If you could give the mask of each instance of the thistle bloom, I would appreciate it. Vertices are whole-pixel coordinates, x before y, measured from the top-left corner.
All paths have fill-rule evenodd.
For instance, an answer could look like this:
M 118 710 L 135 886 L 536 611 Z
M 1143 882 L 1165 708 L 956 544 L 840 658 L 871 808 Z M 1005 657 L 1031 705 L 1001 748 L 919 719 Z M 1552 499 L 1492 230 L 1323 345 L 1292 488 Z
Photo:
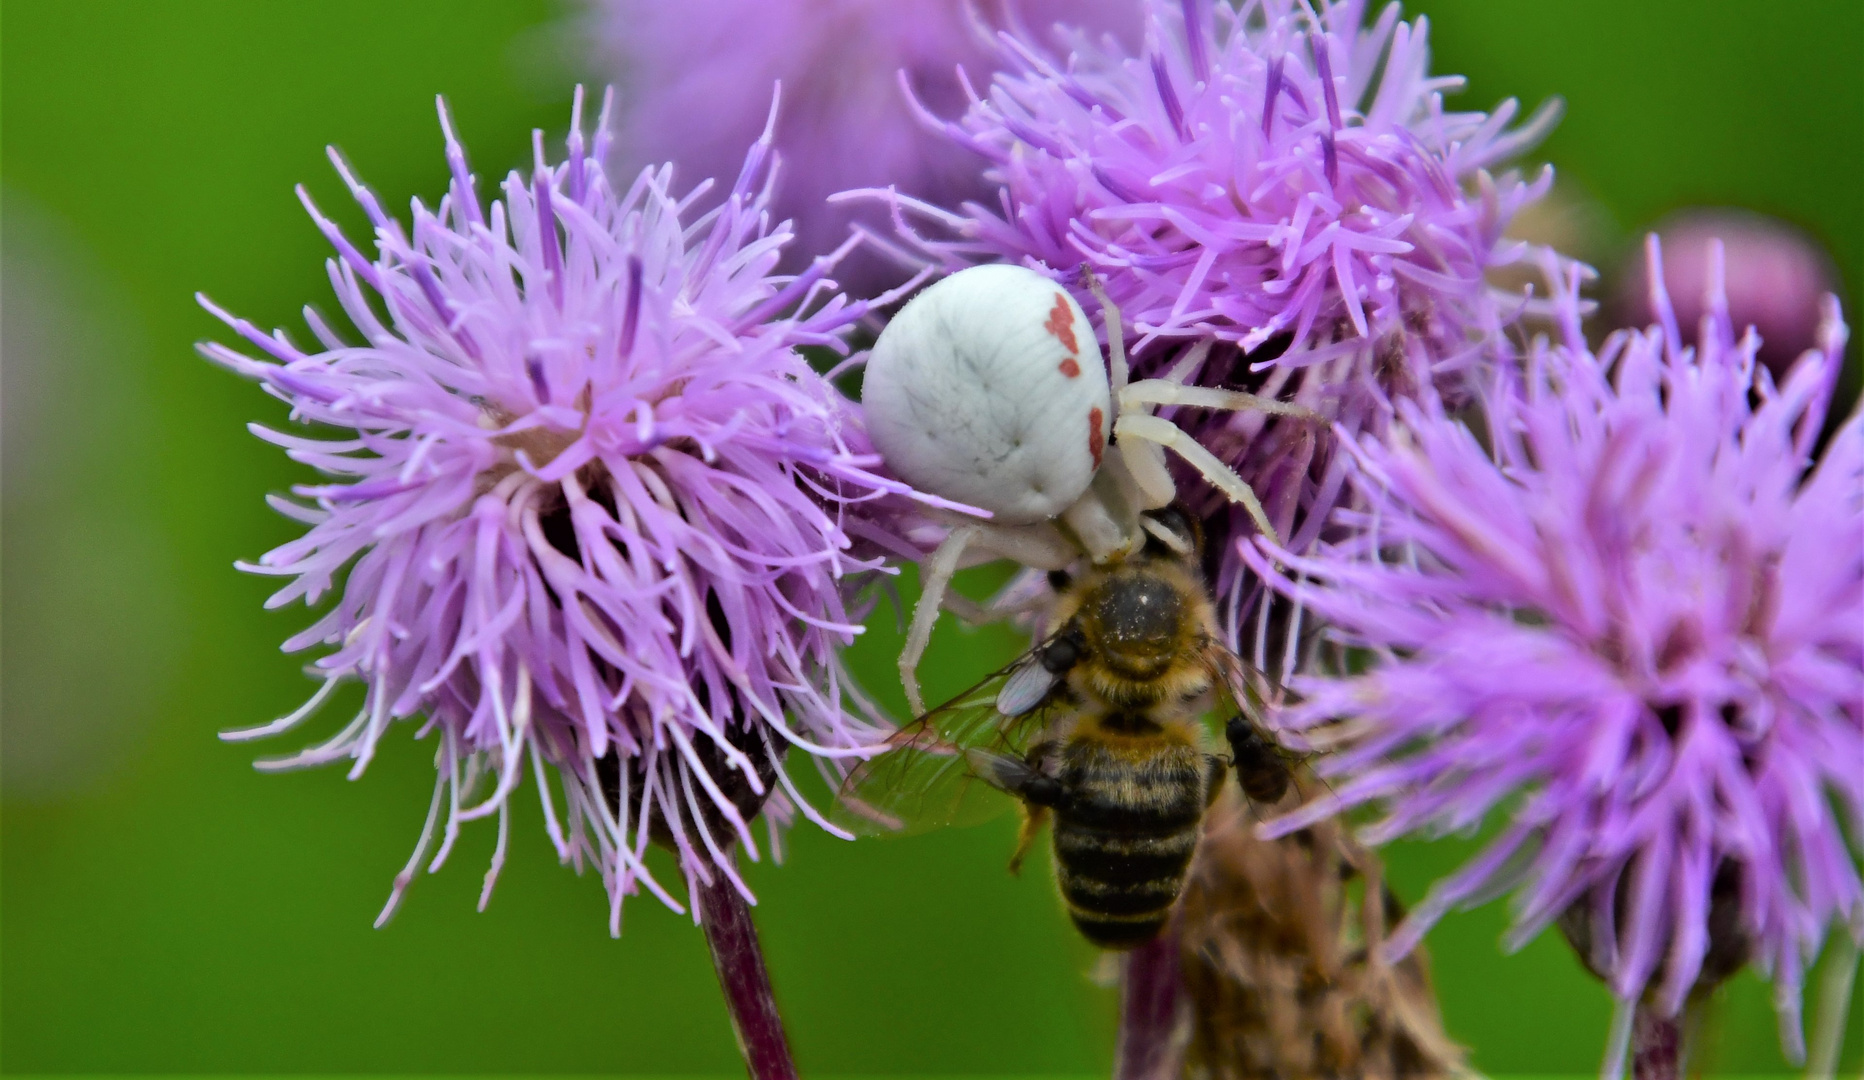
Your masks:
M 1555 102 L 1512 131 L 1516 105 L 1507 101 L 1493 115 L 1445 112 L 1441 98 L 1462 80 L 1429 74 L 1425 20 L 1401 23 L 1394 3 L 1367 27 L 1361 1 L 1326 6 L 1321 15 L 1295 0 L 1256 0 L 1237 9 L 1205 0 L 1148 0 L 1145 56 L 1076 34 L 1066 61 L 1023 36 L 1001 37 L 1008 70 L 956 120 L 923 119 L 989 161 L 1001 191 L 998 206 L 966 205 L 960 214 L 894 195 L 895 206 L 931 224 L 923 231 L 900 213 L 897 227 L 911 248 L 950 267 L 982 259 L 1044 265 L 1069 282 L 1083 265 L 1099 276 L 1127 322 L 1136 371 L 1145 376 L 1168 370 L 1190 342 L 1220 342 L 1194 380 L 1210 386 L 1244 381 L 1250 389 L 1308 405 L 1356 430 L 1380 430 L 1391 412 L 1387 399 L 1462 387 L 1523 301 L 1494 296 L 1484 274 L 1522 253 L 1501 235 L 1516 210 L 1548 189 L 1550 172 L 1531 183 L 1485 172 L 1538 140 L 1556 118 Z M 1195 434 L 1254 486 L 1279 532 L 1301 548 L 1314 539 L 1339 493 L 1344 473 L 1310 428 L 1246 413 L 1209 415 Z M 1218 586 L 1235 600 L 1242 567 L 1226 548 Z M 1238 537 L 1254 530 L 1239 516 Z
M 415 201 L 406 231 L 333 153 L 333 162 L 375 227 L 377 254 L 367 257 L 298 191 L 338 256 L 327 263 L 337 298 L 363 340 L 351 345 L 307 308 L 320 351 L 305 351 L 201 301 L 265 357 L 210 343 L 202 351 L 290 404 L 294 419 L 342 433 L 332 440 L 252 429 L 332 478 L 272 504 L 310 529 L 244 569 L 291 579 L 268 606 L 338 596 L 330 611 L 284 648 L 326 648 L 311 669 L 325 684 L 297 714 L 240 736 L 278 733 L 304 720 L 347 678 L 366 684 L 364 706 L 333 739 L 269 766 L 294 768 L 349 758 L 360 775 L 393 721 L 420 716 L 439 737 L 437 786 L 422 837 L 383 914 L 385 920 L 423 858 L 438 868 L 463 822 L 498 813 L 501 831 L 486 894 L 504 856 L 509 799 L 531 762 L 549 835 L 564 861 L 597 863 L 611 895 L 611 930 L 618 933 L 621 898 L 642 886 L 679 908 L 642 862 L 650 837 L 676 849 L 690 890 L 721 875 L 744 893 L 729 851 L 734 841 L 758 858 L 748 822 L 762 805 L 775 846 L 778 822 L 797 809 L 828 827 L 797 795 L 779 761 L 790 746 L 831 759 L 875 742 L 875 724 L 847 711 L 836 650 L 860 630 L 846 603 L 851 583 L 881 563 L 853 546 L 859 504 L 905 491 L 877 474 L 855 410 L 796 352 L 799 345 L 842 347 L 839 333 L 866 310 L 834 293 L 826 257 L 795 278 L 771 276 L 790 231 L 767 223 L 774 166 L 768 125 L 717 210 L 697 219 L 670 189 L 671 167 L 645 170 L 621 193 L 605 177 L 608 102 L 591 149 L 584 146 L 579 92 L 565 162 L 546 164 L 540 132 L 534 171 L 505 179 L 501 199 L 484 206 L 441 103 L 451 184 L 436 210 Z M 547 773 L 553 769 L 566 806 L 560 815 Z
M 1296 680 L 1303 699 L 1281 722 L 1336 750 L 1318 763 L 1336 794 L 1276 823 L 1282 834 L 1346 807 L 1372 803 L 1385 811 L 1369 838 L 1473 829 L 1494 811 L 1509 819 L 1478 856 L 1437 886 L 1389 943 L 1401 955 L 1447 910 L 1515 889 L 1514 945 L 1558 919 L 1618 999 L 1674 1016 L 1686 1000 L 1750 961 L 1773 980 L 1787 1049 L 1798 1050 L 1801 979 L 1834 920 L 1864 937 L 1864 892 L 1853 847 L 1864 812 L 1864 420 L 1854 413 L 1812 462 L 1847 333 L 1830 296 L 1820 342 L 1777 383 L 1756 362 L 1757 336 L 1735 336 L 1715 273 L 1694 349 L 1686 347 L 1661 284 L 1652 290 L 1657 327 L 1612 335 L 1594 356 L 1579 333 L 1576 275 L 1562 303 L 1560 344 L 1537 341 L 1518 380 L 1504 367 L 1489 405 L 1489 447 L 1461 423 L 1423 405 L 1401 406 L 1402 425 L 1386 445 L 1363 438 L 1352 448 L 1365 507 L 1357 540 L 1278 560 L 1308 581 L 1281 586 L 1348 645 L 1373 651 L 1362 675 Z
M 603 66 L 629 87 L 620 150 L 632 162 L 673 161 L 693 175 L 722 175 L 735 168 L 741 149 L 759 130 L 773 82 L 782 81 L 791 105 L 779 124 L 776 143 L 793 167 L 772 212 L 796 222 L 797 242 L 790 256 L 798 265 L 841 244 L 853 222 L 884 225 L 884 215 L 826 203 L 827 195 L 847 188 L 894 184 L 907 193 L 947 204 L 988 194 L 980 173 L 985 163 L 968 150 L 923 129 L 915 120 L 900 84 L 941 110 L 962 109 L 964 99 L 954 69 L 988 70 L 995 65 L 973 17 L 992 25 L 1050 26 L 1060 15 L 1099 29 L 1132 32 L 1138 28 L 1131 0 L 985 0 L 971 8 L 956 0 L 688 0 L 677 5 L 648 0 L 593 0 L 590 13 L 591 35 Z M 856 293 L 896 284 L 904 275 L 887 262 L 858 252 L 839 274 Z
M 1816 347 L 1822 322 L 1822 296 L 1836 291 L 1836 275 L 1829 258 L 1816 242 L 1786 222 L 1748 211 L 1728 209 L 1697 209 L 1677 213 L 1655 228 L 1663 240 L 1665 285 L 1675 300 L 1677 321 L 1687 337 L 1700 319 L 1713 247 L 1719 242 L 1724 252 L 1724 283 L 1731 322 L 1737 332 L 1752 324 L 1762 338 L 1757 358 L 1778 377 L 1809 348 Z M 1635 316 L 1627 322 L 1645 324 L 1655 316 L 1648 306 L 1649 283 L 1642 258 L 1630 259 L 1619 280 L 1615 307 Z

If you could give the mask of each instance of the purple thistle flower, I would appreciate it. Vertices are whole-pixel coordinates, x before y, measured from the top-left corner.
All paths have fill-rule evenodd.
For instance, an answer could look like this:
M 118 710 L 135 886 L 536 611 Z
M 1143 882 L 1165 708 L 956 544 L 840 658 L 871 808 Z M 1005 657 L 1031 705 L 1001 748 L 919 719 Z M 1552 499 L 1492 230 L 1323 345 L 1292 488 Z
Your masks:
M 1513 213 L 1551 185 L 1550 171 L 1532 183 L 1485 172 L 1536 142 L 1558 117 L 1556 101 L 1513 130 L 1514 101 L 1489 114 L 1445 112 L 1441 97 L 1462 79 L 1429 74 L 1425 19 L 1401 23 L 1395 3 L 1366 27 L 1363 2 L 1332 4 L 1320 15 L 1296 0 L 1260 0 L 1242 5 L 1147 0 L 1148 43 L 1143 57 L 1077 34 L 1065 61 L 1024 37 L 1002 35 L 1009 68 L 953 122 L 922 109 L 923 120 L 989 160 L 1002 193 L 995 209 L 970 203 L 959 213 L 883 192 L 896 206 L 896 229 L 912 252 L 952 268 L 974 261 L 1008 260 L 1049 268 L 1065 281 L 1083 264 L 1100 277 L 1125 317 L 1137 375 L 1169 371 L 1188 345 L 1213 338 L 1219 345 L 1193 379 L 1206 385 L 1235 384 L 1318 410 L 1352 430 L 1383 430 L 1391 398 L 1462 389 L 1525 300 L 1495 295 L 1484 274 L 1526 252 L 1501 237 Z M 1204 414 L 1190 430 L 1252 484 L 1279 532 L 1301 549 L 1314 540 L 1341 490 L 1345 470 L 1310 428 L 1249 413 Z M 1232 544 L 1216 544 L 1233 633 L 1244 613 L 1242 571 Z M 1239 516 L 1230 529 L 1239 545 L 1255 529 Z M 900 210 L 931 222 L 923 236 Z
M 1813 239 L 1784 221 L 1748 211 L 1729 209 L 1693 209 L 1674 214 L 1655 228 L 1663 240 L 1665 286 L 1675 298 L 1677 320 L 1687 340 L 1701 317 L 1713 246 L 1719 242 L 1724 250 L 1724 282 L 1731 323 L 1738 332 L 1753 324 L 1762 339 L 1758 359 L 1778 377 L 1807 349 L 1817 347 L 1822 321 L 1822 296 L 1837 291 L 1836 273 L 1828 256 Z M 1631 316 L 1623 321 L 1642 325 L 1656 318 L 1649 306 L 1649 283 L 1642 258 L 1627 259 L 1614 298 L 1614 308 Z
M 1135 38 L 1139 20 L 1132 0 L 985 0 L 971 8 L 957 0 L 687 0 L 677 5 L 648 0 L 591 0 L 590 33 L 602 65 L 628 88 L 619 150 L 631 165 L 671 161 L 695 176 L 727 175 L 764 122 L 762 104 L 780 80 L 791 105 L 778 123 L 777 145 L 790 166 L 772 211 L 796 222 L 797 243 L 789 256 L 798 265 L 841 244 L 853 222 L 884 226 L 884 215 L 856 207 L 829 205 L 827 195 L 849 188 L 887 185 L 946 205 L 987 194 L 982 159 L 917 124 L 901 86 L 943 111 L 963 108 L 956 67 L 985 72 L 996 66 L 973 19 L 995 26 L 1050 27 L 1059 16 Z M 868 295 L 905 277 L 891 263 L 859 251 L 838 273 L 855 292 Z
M 437 788 L 421 839 L 382 916 L 386 920 L 421 861 L 440 866 L 464 821 L 498 813 L 500 833 L 486 895 L 504 857 L 509 797 L 531 763 L 550 837 L 565 862 L 595 861 L 611 894 L 611 931 L 619 932 L 621 898 L 643 886 L 680 909 L 643 863 L 650 837 L 676 849 L 690 890 L 721 875 L 749 898 L 729 855 L 733 841 L 758 858 L 748 821 L 763 807 L 773 844 L 794 809 L 836 832 L 798 796 L 779 761 L 790 745 L 811 753 L 823 769 L 877 741 L 876 723 L 849 713 L 836 651 L 861 629 L 847 602 L 854 581 L 883 564 L 852 541 L 885 539 L 856 514 L 906 488 L 879 475 L 856 410 L 796 352 L 799 345 L 843 347 L 840 334 L 868 308 L 835 294 L 826 256 L 793 278 L 771 276 L 790 231 L 768 223 L 773 158 L 768 124 L 718 209 L 698 218 L 670 188 L 672 167 L 645 170 L 621 193 L 606 178 L 608 99 L 591 148 L 584 145 L 579 90 L 565 162 L 547 164 L 538 132 L 534 171 L 505 179 L 501 199 L 484 206 L 441 102 L 451 184 L 436 210 L 414 201 L 410 227 L 391 218 L 333 150 L 331 159 L 375 227 L 377 255 L 367 258 L 297 189 L 309 213 L 339 254 L 327 264 L 336 296 L 364 343 L 351 345 L 308 308 L 316 352 L 201 302 L 267 358 L 208 343 L 204 355 L 262 383 L 298 420 L 342 432 L 337 439 L 252 430 L 333 479 L 271 502 L 309 531 L 243 569 L 290 579 L 267 606 L 338 595 L 334 607 L 284 648 L 327 648 L 311 669 L 325 684 L 298 713 L 235 737 L 277 734 L 303 721 L 347 678 L 366 684 L 364 707 L 333 739 L 265 767 L 292 768 L 349 758 L 360 775 L 392 721 L 420 716 L 439 734 Z M 545 768 L 555 769 L 565 805 L 560 815 Z
M 1485 439 L 1431 405 L 1405 403 L 1390 441 L 1356 441 L 1356 537 L 1306 557 L 1271 553 L 1302 580 L 1272 576 L 1267 556 L 1251 551 L 1249 561 L 1349 646 L 1373 653 L 1364 674 L 1295 680 L 1302 698 L 1281 721 L 1332 752 L 1317 763 L 1336 793 L 1274 823 L 1278 835 L 1361 803 L 1383 808 L 1370 839 L 1472 830 L 1494 811 L 1509 821 L 1480 854 L 1436 887 L 1389 943 L 1400 956 L 1447 910 L 1515 890 L 1514 946 L 1557 919 L 1621 1002 L 1649 1001 L 1667 1015 L 1750 960 L 1773 980 L 1787 1048 L 1799 1049 L 1798 1003 L 1803 976 L 1834 919 L 1864 937 L 1864 886 L 1848 839 L 1864 832 L 1864 419 L 1854 413 L 1812 463 L 1847 331 L 1830 296 L 1820 342 L 1777 383 L 1756 363 L 1757 337 L 1735 337 L 1715 272 L 1695 348 L 1687 348 L 1660 283 L 1652 295 L 1659 326 L 1610 336 L 1595 356 L 1580 333 L 1575 272 L 1560 303 L 1560 345 L 1537 339 L 1524 370 L 1499 369 Z

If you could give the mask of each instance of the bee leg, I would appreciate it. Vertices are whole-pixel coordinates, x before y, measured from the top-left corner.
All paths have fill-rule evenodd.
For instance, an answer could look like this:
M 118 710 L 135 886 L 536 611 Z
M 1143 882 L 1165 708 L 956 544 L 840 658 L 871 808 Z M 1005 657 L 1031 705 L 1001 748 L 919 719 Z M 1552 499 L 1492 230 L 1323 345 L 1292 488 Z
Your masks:
M 1029 805 L 1045 808 L 1055 807 L 1065 799 L 1066 791 L 1060 781 L 1040 771 L 1032 762 L 1012 756 L 979 749 L 966 750 L 967 760 L 975 774 L 993 787 L 1013 795 Z
M 1016 850 L 1009 865 L 1011 873 L 1017 873 L 1042 825 L 1046 822 L 1049 810 L 1064 801 L 1067 791 L 1059 780 L 1040 771 L 1035 765 L 1048 748 L 1046 743 L 1037 743 L 1025 759 L 978 749 L 967 751 L 966 755 L 974 772 L 987 783 L 1019 798 L 1024 816 Z
M 1016 848 L 1008 866 L 1009 872 L 1017 876 L 1026 857 L 1049 814 L 1048 807 L 1024 801 L 1021 805 L 1023 817 Z

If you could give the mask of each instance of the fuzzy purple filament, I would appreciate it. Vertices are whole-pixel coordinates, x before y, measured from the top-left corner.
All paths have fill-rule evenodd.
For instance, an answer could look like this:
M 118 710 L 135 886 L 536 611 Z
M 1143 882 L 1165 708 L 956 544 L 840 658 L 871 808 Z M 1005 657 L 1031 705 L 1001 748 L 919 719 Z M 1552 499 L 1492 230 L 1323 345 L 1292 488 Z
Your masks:
M 1802 980 L 1831 926 L 1864 937 L 1864 894 L 1854 845 L 1864 814 L 1864 419 L 1854 412 L 1815 457 L 1847 331 L 1829 296 L 1820 343 L 1776 382 L 1756 361 L 1759 339 L 1732 327 L 1715 273 L 1694 348 L 1686 347 L 1661 284 L 1652 291 L 1658 326 L 1611 335 L 1595 356 L 1580 333 L 1575 273 L 1561 297 L 1558 344 L 1539 340 L 1517 369 L 1498 368 L 1483 438 L 1441 410 L 1407 404 L 1391 441 L 1355 443 L 1355 538 L 1307 556 L 1250 552 L 1253 567 L 1270 574 L 1272 557 L 1296 577 L 1270 579 L 1372 662 L 1364 674 L 1296 680 L 1303 698 L 1280 722 L 1334 751 L 1319 762 L 1335 794 L 1275 823 L 1277 835 L 1361 803 L 1384 810 L 1371 839 L 1471 830 L 1495 813 L 1508 821 L 1482 852 L 1436 887 L 1389 942 L 1401 955 L 1445 912 L 1513 889 L 1517 908 L 1509 940 L 1519 946 L 1564 913 L 1587 928 L 1586 960 L 1625 1005 L 1646 998 L 1660 1016 L 1674 1016 L 1690 995 L 1749 961 L 1773 982 L 1787 1051 L 1803 1054 L 1798 1015 Z
M 611 895 L 611 931 L 619 933 L 621 898 L 643 887 L 680 909 L 643 861 L 651 837 L 674 846 L 689 890 L 725 881 L 748 897 L 731 852 L 760 853 L 733 788 L 761 803 L 774 849 L 780 824 L 799 811 L 839 834 L 798 796 L 779 759 L 796 747 L 827 772 L 882 733 L 841 675 L 837 653 L 860 629 L 852 590 L 881 564 L 865 510 L 907 490 L 879 475 L 856 409 L 808 366 L 798 346 L 845 348 L 841 334 L 868 309 L 835 293 L 828 255 L 797 276 L 774 275 L 790 229 L 768 221 L 775 163 L 768 124 L 729 190 L 705 216 L 690 211 L 708 184 L 676 197 L 669 167 L 648 169 L 618 192 L 606 176 L 608 100 L 591 147 L 584 141 L 579 90 L 564 162 L 548 163 L 539 134 L 534 169 L 505 179 L 501 199 L 483 205 L 444 108 L 440 112 L 452 182 L 436 209 L 415 201 L 409 225 L 391 218 L 339 157 L 331 158 L 374 226 L 375 257 L 366 256 L 299 192 L 338 256 L 327 263 L 338 301 L 362 340 L 352 344 L 307 308 L 314 352 L 201 301 L 263 356 L 206 343 L 205 356 L 259 382 L 317 436 L 251 429 L 331 478 L 271 502 L 309 531 L 244 569 L 289 579 L 268 606 L 337 599 L 287 650 L 324 649 L 311 670 L 325 685 L 297 714 L 240 736 L 279 733 L 305 720 L 347 679 L 366 685 L 364 706 L 335 737 L 269 767 L 302 767 L 347 758 L 360 775 L 394 721 L 424 717 L 419 733 L 438 733 L 438 779 L 421 839 L 382 916 L 386 920 L 419 866 L 439 867 L 465 821 L 498 814 L 500 838 L 486 892 L 504 858 L 510 795 L 529 771 L 535 778 L 549 835 L 564 862 L 597 864 Z

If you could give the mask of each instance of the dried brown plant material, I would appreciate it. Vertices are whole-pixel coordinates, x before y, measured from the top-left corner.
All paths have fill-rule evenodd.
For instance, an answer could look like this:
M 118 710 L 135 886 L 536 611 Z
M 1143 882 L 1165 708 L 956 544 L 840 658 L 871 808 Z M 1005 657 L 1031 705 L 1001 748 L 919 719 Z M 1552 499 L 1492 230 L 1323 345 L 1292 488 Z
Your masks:
M 1337 823 L 1326 822 L 1277 841 L 1256 837 L 1257 811 L 1230 790 L 1208 815 L 1176 924 L 1189 1025 L 1185 1075 L 1202 1080 L 1289 1080 L 1325 1077 L 1389 1080 L 1472 1076 L 1463 1052 L 1443 1029 L 1423 950 L 1417 948 L 1397 964 L 1384 964 L 1376 955 L 1387 926 L 1403 915 L 1398 901 L 1384 886 L 1378 859 L 1351 840 Z

